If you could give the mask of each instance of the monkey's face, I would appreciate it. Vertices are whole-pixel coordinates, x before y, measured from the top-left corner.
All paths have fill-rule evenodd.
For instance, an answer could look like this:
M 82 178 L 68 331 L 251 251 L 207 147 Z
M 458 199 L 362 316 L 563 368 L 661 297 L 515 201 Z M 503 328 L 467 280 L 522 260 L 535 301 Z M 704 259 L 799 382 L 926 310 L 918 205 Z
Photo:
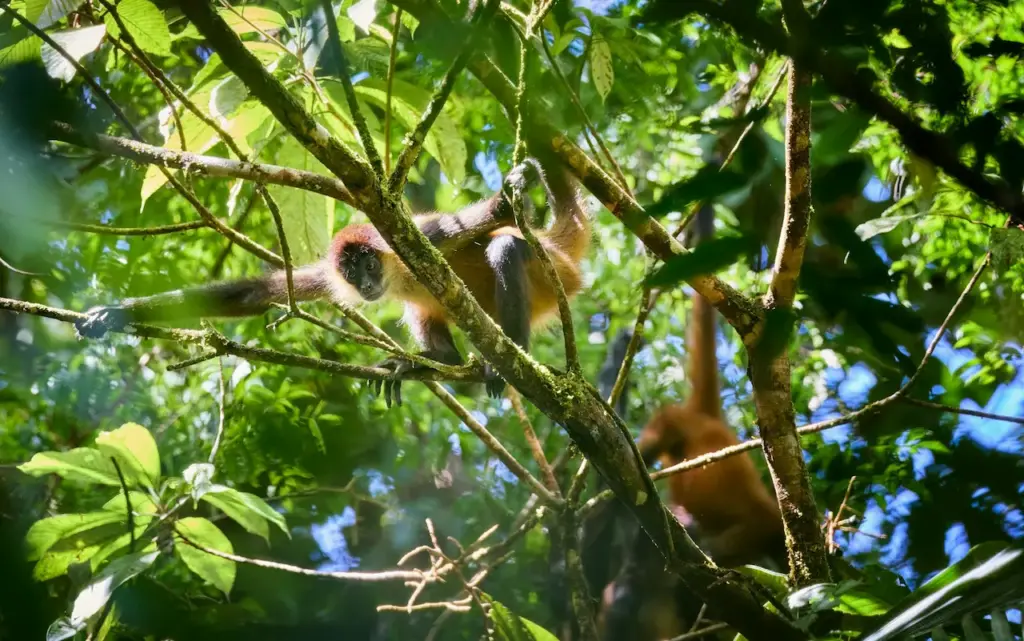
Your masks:
M 374 301 L 382 297 L 386 290 L 383 265 L 378 252 L 374 249 L 365 245 L 350 244 L 342 251 L 339 262 L 338 269 L 341 275 L 359 294 L 365 301 Z

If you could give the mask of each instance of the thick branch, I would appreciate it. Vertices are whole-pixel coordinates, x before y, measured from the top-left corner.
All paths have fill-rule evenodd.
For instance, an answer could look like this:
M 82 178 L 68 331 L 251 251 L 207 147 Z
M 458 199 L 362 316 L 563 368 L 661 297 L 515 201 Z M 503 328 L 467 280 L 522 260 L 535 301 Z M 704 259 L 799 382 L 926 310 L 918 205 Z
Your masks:
M 248 162 L 171 150 L 119 137 L 81 132 L 64 123 L 56 123 L 51 127 L 49 136 L 51 140 L 56 140 L 142 163 L 187 171 L 213 177 L 236 178 L 297 188 L 324 195 L 354 206 L 354 199 L 341 180 L 334 177 L 281 166 Z
M 755 406 L 766 459 L 781 509 L 792 576 L 796 584 L 801 586 L 828 580 L 829 570 L 826 552 L 819 525 L 819 515 L 810 485 L 796 428 L 791 386 L 792 371 L 786 347 L 768 353 L 765 347 L 755 346 L 749 352 Z M 810 146 L 811 142 L 810 97 L 811 76 L 802 70 L 802 63 L 794 61 L 790 65 L 785 139 L 786 147 L 786 200 L 782 232 L 769 292 L 765 297 L 765 307 L 770 311 L 786 311 L 791 309 L 802 264 L 811 212 Z M 804 12 L 799 0 L 787 0 L 784 5 L 788 22 L 792 11 Z

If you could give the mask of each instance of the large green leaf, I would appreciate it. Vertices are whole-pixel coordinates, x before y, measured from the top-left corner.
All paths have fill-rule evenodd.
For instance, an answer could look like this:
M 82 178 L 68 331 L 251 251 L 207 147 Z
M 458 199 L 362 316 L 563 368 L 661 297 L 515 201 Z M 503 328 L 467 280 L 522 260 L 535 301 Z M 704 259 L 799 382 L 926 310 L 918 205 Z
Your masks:
M 963 559 L 942 571 L 896 605 L 883 622 L 863 637 L 864 641 L 884 641 L 890 639 L 904 638 L 955 622 L 972 613 L 1011 606 L 1024 597 L 1024 552 L 1018 547 L 999 542 L 981 544 L 971 549 Z
M 17 467 L 21 472 L 37 477 L 53 473 L 68 480 L 87 483 L 98 483 L 106 485 L 119 486 L 120 482 L 113 464 L 108 456 L 96 449 L 90 448 L 78 448 L 65 452 L 48 451 L 35 454 L 30 461 Z
M 134 553 L 113 561 L 98 574 L 93 579 L 79 594 L 76 598 L 70 620 L 74 624 L 85 621 L 99 612 L 110 598 L 116 588 L 147 569 L 157 558 L 159 551 Z
M 25 0 L 25 16 L 40 28 L 46 29 L 77 9 L 83 2 L 83 0 Z
M 52 547 L 62 539 L 106 525 L 123 521 L 125 515 L 105 510 L 94 512 L 56 515 L 42 519 L 33 523 L 26 534 L 27 556 L 28 560 L 37 560 Z
M 264 501 L 255 495 L 221 485 L 213 485 L 201 498 L 220 509 L 250 532 L 266 539 L 270 538 L 266 522 L 269 520 L 279 527 L 285 534 L 289 533 L 284 517 Z
M 281 209 L 285 234 L 288 240 L 293 261 L 296 265 L 314 262 L 326 252 L 333 228 L 334 201 L 322 195 L 303 190 L 275 185 L 267 185 Z M 294 138 L 287 137 L 278 151 L 277 163 L 289 167 L 329 175 L 329 171 Z
M 70 83 L 76 73 L 76 68 L 64 53 L 77 61 L 96 50 L 106 34 L 106 26 L 101 24 L 64 31 L 54 32 L 49 34 L 53 41 L 64 50 L 62 54 L 48 44 L 43 44 L 41 48 L 41 56 L 47 71 L 50 76 Z
M 96 439 L 96 444 L 100 451 L 117 460 L 129 486 L 140 484 L 154 488 L 160 476 L 160 460 L 157 445 L 149 431 L 137 423 L 127 423 L 112 431 L 102 432 Z
M 24 38 L 15 43 L 0 50 L 0 68 L 15 65 L 24 62 L 37 60 L 41 58 L 41 54 L 42 40 L 33 35 Z
M 614 73 L 611 48 L 604 38 L 595 34 L 591 41 L 588 60 L 591 79 L 602 101 L 610 94 L 614 81 Z
M 673 257 L 647 279 L 648 284 L 654 287 L 669 287 L 698 275 L 712 274 L 733 264 L 742 256 L 757 252 L 758 246 L 755 240 L 746 236 L 731 236 L 715 238 L 697 245 L 692 251 Z
M 162 56 L 167 56 L 171 54 L 171 37 L 167 22 L 161 10 L 149 0 L 121 0 L 116 7 L 117 13 L 129 33 L 141 49 L 151 54 Z M 112 15 L 108 14 L 104 19 L 109 33 L 114 37 L 120 37 L 120 28 Z
M 443 109 L 429 131 L 424 143 L 425 150 L 439 162 L 443 171 L 453 183 L 458 184 L 465 180 L 465 168 L 468 156 L 466 146 L 457 126 L 448 111 Z M 411 84 L 396 80 L 392 89 L 392 109 L 394 118 L 408 130 L 414 129 L 421 119 L 423 111 L 429 102 L 431 94 Z M 358 95 L 384 109 L 387 103 L 386 99 L 387 93 L 386 82 L 382 80 L 364 79 L 355 88 Z
M 179 540 L 174 549 L 190 570 L 200 577 L 209 582 L 226 594 L 230 592 L 235 577 L 236 569 L 235 562 L 215 556 Z M 188 517 L 178 521 L 175 525 L 179 538 L 184 537 L 197 545 L 227 553 L 233 553 L 233 547 L 225 535 L 210 520 L 194 517 Z

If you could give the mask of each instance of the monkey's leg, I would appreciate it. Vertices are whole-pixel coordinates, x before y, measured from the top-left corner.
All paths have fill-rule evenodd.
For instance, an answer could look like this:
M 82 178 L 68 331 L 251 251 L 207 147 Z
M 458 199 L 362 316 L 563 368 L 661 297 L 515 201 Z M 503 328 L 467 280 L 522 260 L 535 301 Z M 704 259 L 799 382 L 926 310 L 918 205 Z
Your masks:
M 495 297 L 496 321 L 509 338 L 525 350 L 529 349 L 531 307 L 526 268 L 531 249 L 526 241 L 511 235 L 501 235 L 492 240 L 486 250 L 487 259 L 495 274 Z M 496 398 L 500 396 L 506 383 L 490 365 L 485 364 L 485 386 L 489 395 Z
M 407 305 L 406 309 L 405 320 L 416 340 L 425 348 L 418 355 L 444 364 L 458 366 L 464 362 L 455 344 L 454 339 L 445 321 L 425 314 L 415 306 Z M 393 370 L 394 376 L 391 380 L 372 381 L 371 387 L 376 395 L 383 391 L 387 406 L 401 405 L 401 375 L 413 371 L 431 369 L 397 356 L 384 361 L 377 366 Z

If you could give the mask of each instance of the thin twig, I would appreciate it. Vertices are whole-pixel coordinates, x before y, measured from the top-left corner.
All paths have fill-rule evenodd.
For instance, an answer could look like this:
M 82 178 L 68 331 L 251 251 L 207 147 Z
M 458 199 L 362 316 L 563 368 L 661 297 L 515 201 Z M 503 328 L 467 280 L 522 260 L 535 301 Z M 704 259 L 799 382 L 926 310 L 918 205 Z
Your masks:
M 110 459 L 116 471 L 122 491 L 126 501 L 127 526 L 129 535 L 129 553 L 134 552 L 136 546 L 135 527 L 134 514 L 127 483 L 120 465 L 116 458 L 111 455 Z
M 126 236 L 148 236 L 172 234 L 199 229 L 208 229 L 211 227 L 204 221 L 194 221 L 151 227 L 115 227 L 103 225 L 53 220 L 44 220 L 33 218 L 25 218 L 26 222 L 38 224 L 73 231 L 103 235 Z
M 499 459 L 512 473 L 525 483 L 548 505 L 559 507 L 563 505 L 564 501 L 550 490 L 521 464 L 485 426 L 475 419 L 469 411 L 463 406 L 440 384 L 433 382 L 425 383 L 444 404 L 460 418 L 463 422 Z
M 538 466 L 545 483 L 554 495 L 560 496 L 560 492 L 554 472 L 544 453 L 543 449 L 527 413 L 520 395 L 515 389 L 510 387 L 507 392 L 508 397 L 519 420 L 522 427 L 525 439 Z
M 213 556 L 239 563 L 283 571 L 299 575 L 362 582 L 378 582 L 419 580 L 430 579 L 429 574 L 416 570 L 390 570 L 375 572 L 327 571 L 318 571 L 278 562 L 245 557 L 207 547 L 197 543 L 175 528 L 175 536 L 188 545 Z

